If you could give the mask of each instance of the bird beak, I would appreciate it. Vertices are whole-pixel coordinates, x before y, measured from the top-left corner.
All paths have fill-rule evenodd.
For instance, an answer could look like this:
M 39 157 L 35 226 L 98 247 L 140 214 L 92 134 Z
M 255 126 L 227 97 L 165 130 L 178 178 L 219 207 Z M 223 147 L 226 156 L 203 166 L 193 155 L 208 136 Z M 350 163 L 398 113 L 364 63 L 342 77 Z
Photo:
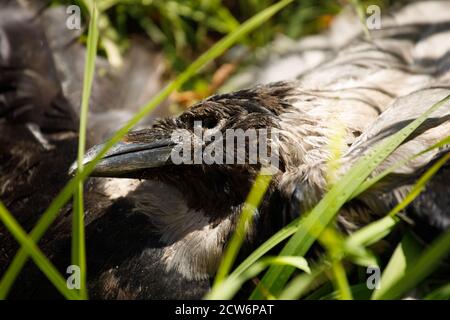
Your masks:
M 159 139 L 151 142 L 120 142 L 113 146 L 97 164 L 91 174 L 91 176 L 104 177 L 115 177 L 132 178 L 136 177 L 136 173 L 145 169 L 160 167 L 171 163 L 170 158 L 172 150 L 176 143 L 169 139 Z M 100 152 L 103 148 L 105 144 L 99 144 L 88 150 L 83 160 L 84 165 L 90 163 Z M 69 174 L 74 175 L 78 168 L 77 161 L 69 168 Z

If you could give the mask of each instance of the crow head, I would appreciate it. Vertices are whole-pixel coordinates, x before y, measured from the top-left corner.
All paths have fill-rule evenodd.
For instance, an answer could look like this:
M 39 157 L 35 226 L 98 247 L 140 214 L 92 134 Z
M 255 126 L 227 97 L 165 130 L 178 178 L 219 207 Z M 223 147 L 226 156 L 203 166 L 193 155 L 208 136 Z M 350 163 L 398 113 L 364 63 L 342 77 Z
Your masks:
M 229 94 L 216 95 L 193 106 L 178 117 L 158 121 L 150 128 L 129 133 L 124 139 L 109 151 L 96 167 L 92 174 L 96 176 L 146 179 L 164 181 L 181 190 L 193 207 L 197 206 L 200 201 L 205 205 L 221 208 L 226 203 L 238 204 L 242 203 L 254 179 L 261 168 L 271 166 L 275 173 L 277 169 L 282 170 L 283 163 L 278 161 L 277 147 L 280 116 L 289 106 L 287 99 L 290 88 L 285 82 L 269 86 L 262 86 Z M 98 145 L 89 150 L 85 159 L 86 163 L 93 159 L 104 145 Z
M 132 178 L 145 180 L 139 191 L 134 193 L 137 211 L 146 213 L 155 224 L 164 242 L 178 247 L 171 252 L 190 261 L 186 263 L 172 257 L 168 258 L 169 263 L 187 276 L 193 278 L 203 277 L 214 273 L 228 237 L 232 234 L 239 214 L 256 176 L 261 169 L 268 170 L 274 175 L 273 182 L 263 204 L 255 214 L 255 227 L 248 231 L 249 242 L 256 238 L 256 230 L 261 230 L 260 224 L 275 226 L 270 216 L 276 191 L 276 182 L 285 169 L 285 157 L 278 150 L 283 137 L 276 137 L 280 130 L 281 115 L 286 113 L 291 107 L 289 100 L 293 90 L 292 83 L 281 82 L 265 86 L 259 86 L 252 89 L 214 96 L 193 106 L 178 117 L 158 121 L 150 128 L 129 133 L 123 140 L 112 148 L 97 165 L 91 175 L 99 177 Z M 104 146 L 96 145 L 87 152 L 85 163 L 91 161 Z M 156 190 L 156 183 L 163 185 Z

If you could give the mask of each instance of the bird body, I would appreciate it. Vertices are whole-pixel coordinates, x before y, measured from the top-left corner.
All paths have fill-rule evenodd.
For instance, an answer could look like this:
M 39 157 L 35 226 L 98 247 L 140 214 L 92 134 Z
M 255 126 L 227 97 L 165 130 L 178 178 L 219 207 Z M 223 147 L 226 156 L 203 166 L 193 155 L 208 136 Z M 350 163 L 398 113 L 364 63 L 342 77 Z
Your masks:
M 330 187 L 329 162 L 333 157 L 331 146 L 335 140 L 342 156 L 335 181 L 382 139 L 396 132 L 450 93 L 450 62 L 446 54 L 450 49 L 450 2 L 432 1 L 409 5 L 389 19 L 383 29 L 371 31 L 372 38 L 369 42 L 360 34 L 339 45 L 335 52 L 324 54 L 322 62 L 311 68 L 304 68 L 297 79 L 261 84 L 248 89 L 215 95 L 193 106 L 179 116 L 156 121 L 151 127 L 128 133 L 97 165 L 86 188 L 86 235 L 88 247 L 88 277 L 90 293 L 94 298 L 199 298 L 207 291 L 229 238 L 234 231 L 246 197 L 262 164 L 256 163 L 175 164 L 170 157 L 176 143 L 171 139 L 173 131 L 184 130 L 190 137 L 189 143 L 203 150 L 210 143 L 197 139 L 194 122 L 201 120 L 203 136 L 222 135 L 229 129 L 237 130 L 264 129 L 278 137 L 275 145 L 279 162 L 268 191 L 260 207 L 254 213 L 254 224 L 247 231 L 244 253 L 252 249 L 294 218 L 305 213 L 317 203 Z M 337 225 L 345 232 L 351 232 L 384 215 L 404 197 L 420 174 L 449 149 L 444 146 L 403 165 L 390 176 L 345 205 L 337 218 Z M 412 217 L 419 217 L 438 231 L 447 230 L 450 219 L 448 208 L 450 171 L 447 164 L 407 212 Z M 388 157 L 374 173 L 380 172 L 398 160 L 407 158 L 429 147 L 450 134 L 450 106 L 448 102 L 427 118 L 417 132 Z M 40 167 L 15 165 L 11 159 L 12 150 L 24 151 L 28 142 L 26 136 L 19 136 L 16 141 L 9 141 L 10 149 L 0 155 L 1 172 L 17 172 L 13 180 L 11 174 L 2 175 L 7 182 L 9 193 L 2 192 L 1 197 L 15 213 L 30 209 L 29 185 L 38 175 L 30 175 L 25 188 L 13 181 Z M 59 268 L 64 271 L 70 260 L 70 207 L 66 207 L 41 246 Z M 25 282 L 38 276 L 36 271 L 25 274 L 16 286 L 15 296 L 22 297 L 37 294 L 36 288 Z M 73 158 L 61 156 L 63 148 L 74 148 L 75 140 L 51 150 L 62 158 L 54 174 L 62 167 L 66 173 Z M 0 270 L 4 269 L 15 246 L 9 245 L 0 259 Z M 441 17 L 436 21 L 420 13 L 425 8 L 439 11 Z M 18 129 L 9 123 L 2 123 L 0 129 L 10 136 Z M 86 163 L 92 160 L 102 145 L 90 149 L 85 158 Z M 29 148 L 25 154 L 43 159 L 41 150 Z M 439 50 L 425 50 L 438 43 Z M 20 221 L 29 226 L 34 225 L 22 217 Z M 40 213 L 32 209 L 34 222 Z M 224 150 L 223 159 L 233 150 Z M 246 161 L 251 155 L 244 152 Z M 25 193 L 19 198 L 19 190 Z M 330 34 L 336 33 L 332 26 Z M 274 142 L 267 138 L 268 145 Z

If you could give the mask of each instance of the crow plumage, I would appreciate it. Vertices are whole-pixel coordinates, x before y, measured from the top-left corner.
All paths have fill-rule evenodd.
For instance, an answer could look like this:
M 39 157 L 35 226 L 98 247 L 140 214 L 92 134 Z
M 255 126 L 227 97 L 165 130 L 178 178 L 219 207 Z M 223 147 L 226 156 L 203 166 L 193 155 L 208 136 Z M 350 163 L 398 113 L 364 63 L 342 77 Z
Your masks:
M 229 237 L 233 233 L 247 194 L 263 163 L 250 164 L 248 152 L 244 164 L 174 164 L 171 157 L 175 144 L 172 138 L 173 131 L 182 130 L 190 135 L 189 143 L 203 150 L 206 146 L 196 138 L 195 121 L 202 121 L 202 135 L 210 137 L 230 129 L 264 129 L 280 138 L 276 142 L 279 164 L 261 206 L 254 213 L 255 222 L 248 232 L 244 250 L 250 250 L 294 218 L 312 208 L 329 188 L 328 162 L 331 157 L 330 144 L 336 134 L 341 134 L 339 147 L 342 157 L 337 179 L 378 142 L 401 129 L 450 92 L 450 64 L 447 53 L 450 49 L 450 6 L 448 2 L 428 1 L 409 5 L 384 22 L 382 30 L 373 30 L 371 42 L 359 34 L 340 46 L 336 52 L 324 55 L 324 60 L 313 68 L 304 68 L 298 79 L 258 85 L 248 89 L 213 96 L 193 106 L 179 116 L 157 121 L 150 127 L 130 133 L 101 160 L 91 175 L 101 177 L 89 180 L 86 195 L 86 213 L 88 253 L 88 282 L 91 296 L 97 298 L 143 299 L 148 298 L 199 298 L 207 291 Z M 449 151 L 448 145 L 434 150 L 397 169 L 391 175 L 344 206 L 336 220 L 341 231 L 351 232 L 383 216 L 408 193 L 417 178 L 433 163 Z M 450 218 L 448 207 L 450 197 L 449 178 L 450 169 L 447 164 L 428 185 L 426 189 L 404 213 L 419 227 L 426 224 L 428 236 L 448 229 Z M 399 160 L 416 154 L 450 134 L 450 104 L 446 103 L 428 118 L 423 125 L 377 168 L 376 174 Z M 66 207 L 62 216 L 40 246 L 63 272 L 70 263 L 70 207 Z M 45 286 L 36 287 L 37 271 L 25 273 L 16 285 L 12 295 L 18 297 L 44 295 Z M 103 146 L 97 145 L 88 151 L 84 162 L 89 162 Z M 13 249 L 8 248 L 4 254 L 6 262 Z M 15 201 L 27 208 L 28 197 L 26 201 Z M 18 188 L 10 181 L 11 193 Z

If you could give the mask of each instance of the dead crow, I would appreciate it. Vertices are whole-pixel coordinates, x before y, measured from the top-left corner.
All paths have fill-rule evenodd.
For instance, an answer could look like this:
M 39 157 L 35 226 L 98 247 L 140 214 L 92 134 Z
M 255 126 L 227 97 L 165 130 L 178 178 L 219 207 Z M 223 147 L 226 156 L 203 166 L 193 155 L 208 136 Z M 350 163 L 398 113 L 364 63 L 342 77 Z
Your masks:
M 237 144 L 217 156 L 214 163 L 175 163 L 173 156 L 174 148 L 205 151 L 217 137 L 223 136 L 229 130 L 266 130 L 265 139 L 256 139 L 259 148 L 265 144 L 276 150 L 277 165 L 273 168 L 273 179 L 262 204 L 254 213 L 254 224 L 248 231 L 244 253 L 252 249 L 281 227 L 314 206 L 328 189 L 331 181 L 336 180 L 378 142 L 396 132 L 412 121 L 433 104 L 450 93 L 449 71 L 450 27 L 449 4 L 442 2 L 424 2 L 408 6 L 396 14 L 396 19 L 388 20 L 381 30 L 373 30 L 370 42 L 360 34 L 352 38 L 316 67 L 305 71 L 295 80 L 275 82 L 229 93 L 215 95 L 193 106 L 179 116 L 158 121 L 148 128 L 131 132 L 100 161 L 92 175 L 102 177 L 89 180 L 86 193 L 86 213 L 88 253 L 88 283 L 91 297 L 114 299 L 200 298 L 208 289 L 228 240 L 234 230 L 247 194 L 259 170 L 268 163 L 251 162 L 252 153 L 246 149 L 241 158 L 235 156 Z M 429 153 L 398 169 L 386 179 L 342 207 L 336 223 L 343 232 L 349 233 L 381 217 L 405 196 L 414 182 L 431 164 L 449 151 L 448 145 Z M 448 228 L 450 222 L 449 205 L 449 168 L 447 164 L 404 214 L 419 226 L 426 225 L 432 235 Z M 446 103 L 437 111 L 378 168 L 377 173 L 399 159 L 416 154 L 450 134 L 450 104 Z M 36 197 L 29 196 L 31 191 L 17 186 L 29 173 L 9 158 L 11 151 L 1 153 L 2 179 L 8 182 L 9 202 L 14 213 L 29 212 L 29 219 L 35 221 L 45 206 L 32 207 Z M 53 228 L 39 245 L 63 273 L 70 263 L 70 206 L 67 206 Z M 16 284 L 11 297 L 48 297 L 54 294 L 49 285 L 43 285 L 36 270 L 30 266 Z M 332 156 L 331 141 L 336 141 L 342 155 L 335 177 L 329 177 L 328 161 Z M 0 270 L 4 270 L 16 246 L 8 245 L 0 258 Z M 26 138 L 22 137 L 17 144 L 11 138 L 9 146 L 26 155 Z M 27 186 L 42 172 L 40 166 L 31 166 Z M 84 162 L 90 162 L 102 147 L 98 144 L 88 151 Z M 62 161 L 66 170 L 74 158 L 73 154 L 65 154 Z M 174 132 L 184 132 L 182 142 L 173 139 Z M 36 151 L 36 163 L 49 162 Z M 439 11 L 430 17 L 422 13 L 424 9 Z M 61 152 L 71 144 L 62 144 L 56 151 Z M 8 122 L 0 130 L 14 130 L 11 126 Z M 66 173 L 58 170 L 50 173 L 61 177 Z M 29 226 L 34 225 L 22 217 L 20 221 Z M 12 180 L 8 171 L 17 173 Z

